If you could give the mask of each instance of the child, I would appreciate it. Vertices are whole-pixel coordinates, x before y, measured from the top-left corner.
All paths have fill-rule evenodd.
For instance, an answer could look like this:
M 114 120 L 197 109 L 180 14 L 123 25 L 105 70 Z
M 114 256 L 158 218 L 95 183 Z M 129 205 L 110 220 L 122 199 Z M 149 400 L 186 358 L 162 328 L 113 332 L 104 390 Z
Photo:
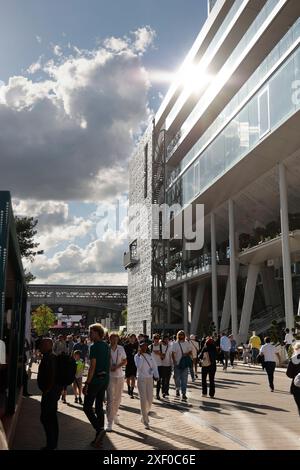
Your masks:
M 82 400 L 81 396 L 82 390 L 82 378 L 84 370 L 85 364 L 84 366 L 84 362 L 81 357 L 81 353 L 79 350 L 75 350 L 77 351 L 74 351 L 73 356 L 76 362 L 77 367 L 76 372 L 75 379 L 73 384 L 73 388 L 75 396 L 75 403 L 77 403 L 82 404 Z

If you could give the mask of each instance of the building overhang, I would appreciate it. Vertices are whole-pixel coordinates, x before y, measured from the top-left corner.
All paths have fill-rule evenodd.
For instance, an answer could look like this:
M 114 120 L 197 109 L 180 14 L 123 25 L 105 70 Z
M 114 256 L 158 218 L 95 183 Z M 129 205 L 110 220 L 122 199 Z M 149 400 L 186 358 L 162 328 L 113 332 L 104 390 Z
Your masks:
M 271 260 L 282 257 L 282 236 L 275 237 L 276 238 L 262 242 L 255 246 L 244 250 L 238 255 L 238 259 L 241 264 L 260 264 L 266 261 Z M 299 252 L 300 254 L 300 230 L 297 230 L 290 233 L 289 237 L 290 253 L 293 254 Z

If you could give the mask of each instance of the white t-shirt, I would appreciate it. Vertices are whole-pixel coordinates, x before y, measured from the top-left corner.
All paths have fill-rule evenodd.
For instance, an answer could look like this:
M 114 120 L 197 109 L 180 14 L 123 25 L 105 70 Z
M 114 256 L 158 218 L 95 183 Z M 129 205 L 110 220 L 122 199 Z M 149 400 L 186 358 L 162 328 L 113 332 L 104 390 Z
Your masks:
M 295 339 L 292 333 L 287 333 L 285 336 L 284 342 L 286 343 L 284 344 L 288 344 L 291 345 L 295 340 Z
M 260 354 L 263 354 L 265 363 L 266 362 L 276 362 L 276 357 L 275 353 L 276 349 L 275 346 L 270 343 L 265 343 L 260 349 Z
M 190 340 L 190 341 L 192 348 L 192 358 L 195 359 L 196 359 L 199 351 L 199 344 L 198 342 L 194 340 Z
M 162 343 L 161 346 L 163 355 L 164 353 L 165 355 L 164 359 L 161 359 L 161 366 L 166 367 L 170 367 L 173 365 L 172 356 L 172 345 L 168 344 L 169 345 L 166 345 Z
M 192 346 L 189 342 L 185 340 L 184 342 L 180 342 L 180 345 L 178 341 L 174 342 L 172 346 L 172 352 L 174 353 L 175 359 L 175 364 L 178 365 L 183 354 L 188 354 L 186 353 L 192 352 Z
M 111 365 L 119 365 L 123 360 L 127 358 L 125 351 L 123 347 L 124 346 L 117 345 L 117 347 L 114 351 L 111 347 L 110 351 L 111 355 L 110 359 Z M 110 371 L 110 377 L 115 378 L 124 378 L 124 374 L 121 366 L 114 371 Z
M 151 355 L 157 366 L 158 367 L 162 365 L 161 360 L 160 354 L 156 354 L 156 352 L 157 352 L 161 353 L 161 349 L 162 349 L 160 344 L 156 344 L 156 345 L 153 344 L 151 348 L 152 348 L 152 350 Z

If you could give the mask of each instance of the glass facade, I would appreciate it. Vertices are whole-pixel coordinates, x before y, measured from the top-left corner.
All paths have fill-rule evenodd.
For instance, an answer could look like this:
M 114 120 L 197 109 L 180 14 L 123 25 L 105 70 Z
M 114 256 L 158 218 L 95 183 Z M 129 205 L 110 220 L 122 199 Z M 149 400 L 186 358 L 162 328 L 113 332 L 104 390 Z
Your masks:
M 170 148 L 167 158 L 169 159 L 178 147 L 192 127 L 197 119 L 199 119 L 205 109 L 210 105 L 211 95 L 215 93 L 214 87 L 214 83 L 222 82 L 224 76 L 226 76 L 234 66 L 235 62 L 239 60 L 241 56 L 248 47 L 250 43 L 269 16 L 274 13 L 274 9 L 278 6 L 280 0 L 268 0 L 243 37 L 215 78 L 205 94 L 201 98 L 182 126 L 179 132 L 179 137 L 175 136 L 176 145 Z M 231 103 L 235 108 L 238 103 L 234 106 L 234 102 Z M 221 115 L 219 119 L 223 119 Z M 236 94 L 236 99 L 239 97 Z
M 268 79 L 242 109 L 226 126 L 222 131 L 177 180 L 169 189 L 167 195 L 167 200 L 169 204 L 179 203 L 183 206 L 190 202 L 194 197 L 201 193 L 253 149 L 266 134 L 273 131 L 289 117 L 300 109 L 300 100 L 295 99 L 294 85 L 300 78 L 300 49 L 299 45 L 293 54 L 287 58 L 277 71 Z M 295 26 L 299 34 L 299 20 Z M 195 174 L 195 165 L 199 165 Z M 194 181 L 197 174 L 198 181 Z

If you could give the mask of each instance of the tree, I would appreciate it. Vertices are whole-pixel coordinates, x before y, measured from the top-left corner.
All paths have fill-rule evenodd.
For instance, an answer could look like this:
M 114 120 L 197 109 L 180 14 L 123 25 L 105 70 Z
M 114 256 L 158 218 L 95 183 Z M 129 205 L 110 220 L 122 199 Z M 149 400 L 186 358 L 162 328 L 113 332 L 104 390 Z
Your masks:
M 48 333 L 50 327 L 53 326 L 56 320 L 56 317 L 53 312 L 51 308 L 45 305 L 41 305 L 33 312 L 32 319 L 32 323 L 35 330 L 39 336 L 44 335 Z
M 122 324 L 125 325 L 127 325 L 127 318 L 128 312 L 126 307 L 121 313 Z
M 44 253 L 44 251 L 36 249 L 41 245 L 33 240 L 37 233 L 36 227 L 38 223 L 38 220 L 31 217 L 15 217 L 15 221 L 18 241 L 22 258 L 29 259 L 32 263 L 36 256 Z M 32 273 L 25 270 L 25 278 L 27 283 L 32 282 L 35 278 Z

